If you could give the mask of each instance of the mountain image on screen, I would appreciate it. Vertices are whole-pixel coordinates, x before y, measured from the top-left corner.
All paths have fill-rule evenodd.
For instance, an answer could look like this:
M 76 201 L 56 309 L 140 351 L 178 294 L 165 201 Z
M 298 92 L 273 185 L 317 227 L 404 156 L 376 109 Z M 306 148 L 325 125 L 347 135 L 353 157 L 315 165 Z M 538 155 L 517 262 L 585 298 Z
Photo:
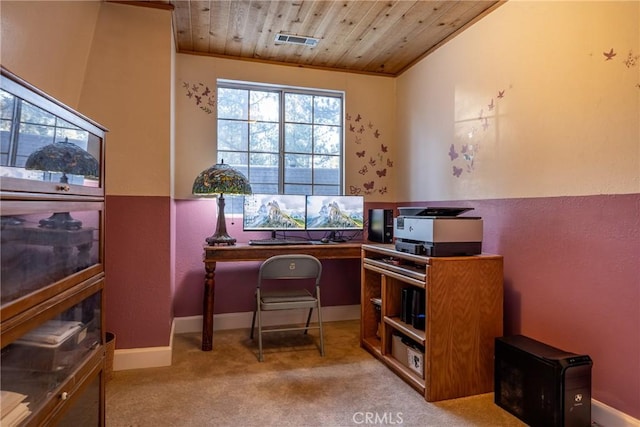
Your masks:
M 281 208 L 279 202 L 274 199 L 261 204 L 254 216 L 246 221 L 245 227 L 255 229 L 305 229 L 305 220 L 304 211 L 300 212 L 294 211 L 288 212 Z
M 350 209 L 334 200 L 330 200 L 326 203 L 323 203 L 319 209 L 316 206 L 315 210 L 307 213 L 307 229 L 333 229 L 337 230 L 342 229 L 346 230 L 351 229 L 362 229 L 363 225 L 363 217 L 361 208 L 354 209 Z M 308 204 L 308 209 L 311 207 Z

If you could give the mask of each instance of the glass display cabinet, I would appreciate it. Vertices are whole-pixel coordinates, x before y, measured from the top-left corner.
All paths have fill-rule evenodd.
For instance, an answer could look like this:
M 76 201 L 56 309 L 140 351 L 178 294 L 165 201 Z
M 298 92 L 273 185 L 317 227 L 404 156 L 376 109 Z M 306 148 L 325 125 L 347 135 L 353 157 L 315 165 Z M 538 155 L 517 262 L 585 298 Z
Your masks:
M 0 347 L 0 425 L 61 425 L 104 426 L 104 364 L 105 360 L 104 299 L 104 225 L 105 221 L 104 184 L 104 144 L 106 129 L 52 98 L 2 67 L 0 83 L 0 244 Z

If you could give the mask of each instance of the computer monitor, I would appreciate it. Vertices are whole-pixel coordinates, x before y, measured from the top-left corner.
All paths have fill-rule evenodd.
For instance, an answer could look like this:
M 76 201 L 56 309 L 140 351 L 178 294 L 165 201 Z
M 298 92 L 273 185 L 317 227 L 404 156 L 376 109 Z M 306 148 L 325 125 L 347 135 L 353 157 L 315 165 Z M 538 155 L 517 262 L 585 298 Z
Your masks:
M 310 231 L 316 230 L 335 231 L 363 230 L 364 224 L 364 200 L 363 196 L 352 196 L 308 195 L 306 199 L 306 228 Z
M 243 211 L 243 231 L 282 231 L 305 230 L 306 226 L 306 204 L 305 195 L 256 194 L 244 196 Z

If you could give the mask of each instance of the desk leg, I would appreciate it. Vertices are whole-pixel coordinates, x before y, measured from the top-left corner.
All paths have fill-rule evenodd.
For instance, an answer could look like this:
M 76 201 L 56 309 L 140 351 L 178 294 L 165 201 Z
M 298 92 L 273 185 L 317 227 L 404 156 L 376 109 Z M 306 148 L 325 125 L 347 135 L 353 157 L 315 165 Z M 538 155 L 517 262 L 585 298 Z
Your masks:
M 203 311 L 202 351 L 212 351 L 213 329 L 214 292 L 215 290 L 215 274 L 216 262 L 205 262 L 205 270 L 206 270 L 204 286 Z

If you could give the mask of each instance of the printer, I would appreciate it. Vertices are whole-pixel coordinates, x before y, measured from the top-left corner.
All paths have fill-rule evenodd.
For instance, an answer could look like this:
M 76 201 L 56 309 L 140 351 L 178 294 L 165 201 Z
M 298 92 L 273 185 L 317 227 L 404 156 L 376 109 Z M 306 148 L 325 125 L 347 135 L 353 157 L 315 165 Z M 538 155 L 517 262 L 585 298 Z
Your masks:
M 394 227 L 395 247 L 397 251 L 418 255 L 433 256 L 464 256 L 480 254 L 482 250 L 483 222 L 480 217 L 459 217 L 463 213 L 474 209 L 472 208 L 461 208 L 439 207 L 435 208 L 423 207 L 398 207 L 399 214 L 394 220 Z

